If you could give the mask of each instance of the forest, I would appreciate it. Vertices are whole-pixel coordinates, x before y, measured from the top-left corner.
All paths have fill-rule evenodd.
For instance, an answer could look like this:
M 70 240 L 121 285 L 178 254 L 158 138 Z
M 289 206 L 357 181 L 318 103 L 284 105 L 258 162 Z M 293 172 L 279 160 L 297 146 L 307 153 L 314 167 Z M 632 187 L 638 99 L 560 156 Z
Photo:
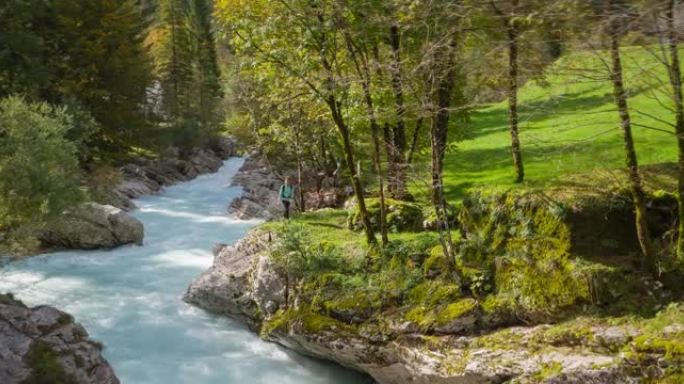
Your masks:
M 443 379 L 447 382 L 626 382 L 637 377 L 645 382 L 677 383 L 684 379 L 684 103 L 681 56 L 684 37 L 684 3 L 674 0 L 4 0 L 0 5 L 0 253 L 17 258 L 54 250 L 46 244 L 67 213 L 85 204 L 118 205 L 114 192 L 136 171 L 163 187 L 207 172 L 186 171 L 206 149 L 220 148 L 229 136 L 246 164 L 236 173 L 244 192 L 225 209 L 239 218 L 262 220 L 231 248 L 215 248 L 214 266 L 190 285 L 183 300 L 212 312 L 241 320 L 265 340 L 360 371 L 382 384 Z M 278 189 L 286 177 L 294 183 L 293 216 L 283 220 Z M 154 172 L 168 165 L 188 178 L 171 182 Z M 232 258 L 237 255 L 253 261 L 248 269 Z M 617 327 L 624 337 L 608 340 L 607 333 Z M 577 369 L 572 356 L 591 354 Z M 522 368 L 525 358 L 545 360 Z M 191 205 L 178 197 L 179 211 Z M 425 358 L 407 357 L 401 347 Z

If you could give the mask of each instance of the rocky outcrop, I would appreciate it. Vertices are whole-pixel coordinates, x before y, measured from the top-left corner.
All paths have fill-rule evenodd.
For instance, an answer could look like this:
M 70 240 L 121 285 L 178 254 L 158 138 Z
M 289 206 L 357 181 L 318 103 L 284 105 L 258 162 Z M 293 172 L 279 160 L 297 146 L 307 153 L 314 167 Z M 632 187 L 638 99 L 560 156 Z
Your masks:
M 213 266 L 192 282 L 185 295 L 183 300 L 197 305 L 212 312 L 231 316 L 237 318 L 255 329 L 261 322 L 261 310 L 258 303 L 262 302 L 265 313 L 269 311 L 265 308 L 271 306 L 264 300 L 257 297 L 253 291 L 253 284 L 262 285 L 251 278 L 260 258 L 260 254 L 267 248 L 268 236 L 255 231 L 251 235 L 239 241 L 233 246 L 218 247 L 214 250 L 215 258 Z M 276 310 L 278 306 L 276 302 Z
M 41 240 L 47 248 L 85 249 L 110 248 L 127 244 L 133 244 L 142 245 L 144 234 L 144 228 L 142 223 L 122 210 L 112 206 L 93 203 L 86 203 L 77 208 L 65 212 L 60 219 L 48 226 L 41 235 Z
M 278 191 L 283 180 L 263 159 L 258 153 L 253 153 L 247 159 L 233 179 L 233 185 L 243 186 L 243 194 L 231 202 L 228 209 L 231 214 L 240 219 L 248 219 L 257 218 L 266 220 L 282 216 L 283 208 L 278 196 Z M 332 177 L 311 171 L 305 171 L 302 177 L 302 187 L 304 191 L 304 204 L 306 209 L 336 208 L 341 206 L 348 195 L 343 192 L 345 190 L 336 177 Z M 300 210 L 298 202 L 291 209 Z M 295 180 L 294 175 L 290 175 Z
M 6 384 L 31 383 L 96 384 L 118 384 L 119 382 L 112 368 L 101 354 L 102 346 L 89 338 L 85 329 L 68 314 L 49 306 L 41 306 L 30 308 L 9 296 L 0 294 L 0 383 Z
M 614 325 L 607 322 L 588 326 L 580 321 L 576 324 L 544 325 L 498 329 L 475 328 L 474 311 L 462 310 L 463 315 L 447 324 L 441 331 L 427 332 L 414 324 L 394 324 L 386 318 L 368 326 L 352 321 L 342 321 L 311 310 L 311 303 L 288 296 L 301 287 L 288 292 L 286 280 L 270 260 L 269 255 L 273 235 L 265 229 L 256 229 L 234 246 L 217 247 L 214 265 L 191 284 L 185 296 L 185 300 L 207 310 L 237 318 L 267 339 L 303 354 L 335 362 L 367 374 L 381 384 L 426 383 L 500 383 L 507 382 L 530 383 L 637 383 L 642 372 L 640 365 L 644 361 L 662 361 L 668 347 L 656 347 L 658 342 L 645 343 L 639 329 L 626 324 Z M 680 319 L 681 325 L 672 326 L 673 332 L 680 336 L 684 327 L 683 307 L 672 317 Z M 670 360 L 659 365 L 666 366 L 674 363 Z
M 122 176 L 121 182 L 109 193 L 108 199 L 111 204 L 125 210 L 129 210 L 135 207 L 132 199 L 145 195 L 155 194 L 159 192 L 165 187 L 179 182 L 188 181 L 202 174 L 215 172 L 221 167 L 223 160 L 235 155 L 237 151 L 237 145 L 234 139 L 230 137 L 222 137 L 215 140 L 205 149 L 195 149 L 188 155 L 182 157 L 177 149 L 170 149 L 158 159 L 151 160 L 142 157 L 132 163 L 124 165 L 119 169 Z
M 231 214 L 240 219 L 250 219 L 254 218 L 263 219 L 273 219 L 271 218 L 282 216 L 283 208 L 278 196 L 278 191 L 282 181 L 255 153 L 244 161 L 243 165 L 233 179 L 233 185 L 235 185 L 243 187 L 243 194 L 239 197 L 235 198 L 230 204 L 228 209 Z

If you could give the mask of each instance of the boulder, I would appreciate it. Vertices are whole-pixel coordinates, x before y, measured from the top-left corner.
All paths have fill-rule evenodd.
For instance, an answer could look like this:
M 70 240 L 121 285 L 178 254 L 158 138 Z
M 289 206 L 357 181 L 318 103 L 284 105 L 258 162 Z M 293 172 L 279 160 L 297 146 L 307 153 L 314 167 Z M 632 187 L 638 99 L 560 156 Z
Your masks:
M 254 231 L 247 237 L 239 241 L 233 246 L 219 246 L 215 248 L 217 254 L 211 267 L 192 282 L 184 296 L 184 300 L 212 312 L 231 316 L 240 320 L 252 327 L 256 327 L 261 318 L 259 307 L 252 289 L 260 286 L 261 292 L 259 302 L 265 304 L 270 301 L 275 303 L 279 302 L 274 293 L 265 293 L 264 288 L 273 286 L 280 290 L 279 284 L 272 284 L 269 278 L 254 278 L 253 273 L 260 268 L 255 268 L 255 262 L 259 259 L 258 255 L 266 249 L 269 238 L 268 234 L 260 231 Z M 264 265 L 262 270 L 269 265 Z
M 86 203 L 73 210 L 65 212 L 56 222 L 50 224 L 42 234 L 41 239 L 46 246 L 71 249 L 84 249 L 111 248 L 122 245 L 129 244 L 142 245 L 144 234 L 143 224 L 138 220 L 120 209 L 112 206 L 93 203 Z
M 68 314 L 49 306 L 41 306 L 30 308 L 8 295 L 0 295 L 0 383 L 15 384 L 26 382 L 39 383 L 118 384 L 119 382 L 112 368 L 101 354 L 102 348 L 100 344 L 89 339 L 87 331 Z
M 278 191 L 281 184 L 282 180 L 271 171 L 269 167 L 253 155 L 247 159 L 233 179 L 233 185 L 243 186 L 243 194 L 231 202 L 228 209 L 231 214 L 240 219 L 270 219 L 274 217 L 282 216 L 283 209 L 278 195 Z

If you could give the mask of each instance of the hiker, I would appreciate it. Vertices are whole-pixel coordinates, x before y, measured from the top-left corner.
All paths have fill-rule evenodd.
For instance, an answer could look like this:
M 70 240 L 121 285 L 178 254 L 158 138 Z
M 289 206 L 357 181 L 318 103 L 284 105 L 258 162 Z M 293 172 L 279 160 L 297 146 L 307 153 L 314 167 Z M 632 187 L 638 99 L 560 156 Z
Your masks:
M 284 184 L 280 187 L 279 194 L 280 199 L 285 209 L 284 216 L 285 219 L 289 219 L 289 212 L 290 206 L 294 196 L 294 186 L 290 184 L 290 177 L 286 176 L 284 179 Z

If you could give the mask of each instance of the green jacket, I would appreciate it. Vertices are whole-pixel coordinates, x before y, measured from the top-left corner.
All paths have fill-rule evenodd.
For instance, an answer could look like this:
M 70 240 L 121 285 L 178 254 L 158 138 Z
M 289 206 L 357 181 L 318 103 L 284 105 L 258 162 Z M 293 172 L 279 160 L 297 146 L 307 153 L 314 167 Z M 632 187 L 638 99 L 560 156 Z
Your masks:
M 290 184 L 283 184 L 280 188 L 279 192 L 279 196 L 281 200 L 290 201 L 293 199 L 294 195 L 294 186 Z

